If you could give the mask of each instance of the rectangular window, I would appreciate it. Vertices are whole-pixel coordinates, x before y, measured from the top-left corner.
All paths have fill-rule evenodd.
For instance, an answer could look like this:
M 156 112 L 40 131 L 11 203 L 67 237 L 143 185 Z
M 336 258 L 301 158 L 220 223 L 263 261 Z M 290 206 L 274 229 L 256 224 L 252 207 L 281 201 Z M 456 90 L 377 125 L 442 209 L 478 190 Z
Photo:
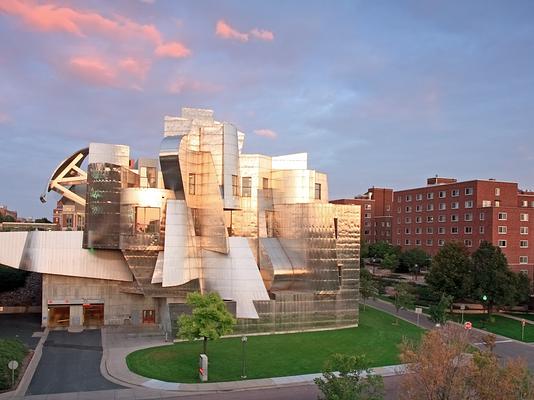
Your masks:
M 315 198 L 316 200 L 320 200 L 321 198 L 321 184 L 317 183 L 315 183 Z
M 464 221 L 471 221 L 473 220 L 473 216 L 472 213 L 465 213 L 464 216 Z
M 426 245 L 428 246 L 432 246 L 433 244 L 433 240 L 431 239 L 427 239 L 426 241 Z
M 439 210 L 446 210 L 446 203 L 439 203 Z
M 419 227 L 418 226 L 415 230 L 415 234 L 420 234 L 422 233 L 422 229 Z
M 434 221 L 434 217 L 432 216 L 427 216 L 427 223 L 432 223 Z
M 405 239 L 405 245 L 410 245 L 411 244 L 410 239 Z
M 372 205 L 370 204 L 365 204 L 365 210 L 370 210 L 372 209 Z
M 405 234 L 411 234 L 411 229 L 408 227 L 406 227 L 405 230 Z
M 446 191 L 440 191 L 439 194 L 439 198 L 445 198 L 446 196 Z
M 415 220 L 416 223 L 420 223 L 422 222 L 422 218 L 421 216 L 417 216 Z
M 451 222 L 457 222 L 459 219 L 457 214 L 452 214 L 451 217 Z
M 446 216 L 444 215 L 439 215 L 438 220 L 438 222 L 446 222 Z
M 196 174 L 192 173 L 189 173 L 188 190 L 190 195 L 195 195 L 196 193 Z
M 423 197 L 421 193 L 417 193 L 419 194 L 416 194 L 416 201 L 421 201 Z
M 427 204 L 427 211 L 433 211 L 434 209 L 434 205 L 432 203 L 428 203 L 430 204 Z
M 520 240 L 520 248 L 528 248 L 528 240 Z
M 402 196 L 398 196 L 397 201 L 399 204 L 402 200 Z
M 505 226 L 498 226 L 498 233 L 501 234 L 506 234 L 507 232 L 507 227 Z
M 251 197 L 252 189 L 252 178 L 250 177 L 242 177 L 242 196 L 245 197 Z
M 465 192 L 464 190 L 465 195 L 473 195 L 473 188 L 465 188 Z
M 467 226 L 465 227 L 464 228 L 464 233 L 467 234 L 472 234 L 472 227 L 468 226 Z
M 411 223 L 411 217 L 405 217 L 405 223 L 407 224 Z
M 422 205 L 418 204 L 419 205 L 416 205 L 415 211 L 417 212 L 421 212 L 422 210 Z
M 500 196 L 500 188 L 496 187 L 498 188 L 495 188 L 495 196 Z
M 458 227 L 451 227 L 451 234 L 458 234 L 459 230 L 458 232 Z
M 484 221 L 485 219 L 485 213 L 483 212 L 482 211 L 479 215 L 479 219 L 480 221 Z
M 500 207 L 500 200 L 496 200 L 494 201 L 495 207 Z
M 427 228 L 426 230 L 427 234 L 433 234 L 433 227 L 427 227 Z
M 232 195 L 235 196 L 239 196 L 239 187 L 238 176 L 236 175 L 232 175 Z
M 445 234 L 446 232 L 445 227 L 439 227 L 438 229 L 438 233 L 441 234 Z
M 460 193 L 459 189 L 453 189 L 451 192 L 451 196 L 454 197 L 458 197 Z
M 529 214 L 525 213 L 521 213 L 520 216 L 520 221 L 525 222 L 529 221 Z
M 528 227 L 520 227 L 520 234 L 523 235 L 528 235 Z
M 498 220 L 507 220 L 507 213 L 505 212 L 502 212 L 498 213 Z
M 451 209 L 458 209 L 459 207 L 459 203 L 457 202 L 452 202 L 451 205 Z
M 160 208 L 150 207 L 136 207 L 135 222 L 135 233 L 159 233 L 160 221 Z
M 263 189 L 265 190 L 269 189 L 269 179 L 264 177 L 262 180 L 263 185 L 262 186 Z
M 410 195 L 406 195 L 405 197 L 405 201 L 408 202 L 412 201 L 412 196 Z
M 427 199 L 432 200 L 434 198 L 434 194 L 433 192 L 429 192 L 428 194 L 427 192 Z
M 444 247 L 445 241 L 446 240 L 441 239 L 439 239 L 438 242 L 438 246 L 442 247 L 443 245 Z
M 499 240 L 498 242 L 498 246 L 502 248 L 506 248 L 507 244 L 507 241 L 505 240 Z
M 422 245 L 421 244 L 421 240 L 420 239 L 416 239 L 415 241 L 415 245 L 418 246 Z
M 528 256 L 519 256 L 519 264 L 528 264 Z
M 469 200 L 470 201 L 465 201 L 465 208 L 472 208 L 473 206 L 473 201 Z
M 528 202 L 527 200 L 523 200 L 522 203 L 522 207 L 528 207 Z
M 400 213 L 402 212 L 402 207 L 398 207 L 397 212 Z
M 491 207 L 491 201 L 489 200 L 483 200 L 482 203 L 482 207 Z
M 479 228 L 479 232 L 480 234 L 484 234 L 485 231 L 484 226 L 480 226 Z
M 465 239 L 464 241 L 464 245 L 467 247 L 472 247 L 472 240 L 468 239 Z

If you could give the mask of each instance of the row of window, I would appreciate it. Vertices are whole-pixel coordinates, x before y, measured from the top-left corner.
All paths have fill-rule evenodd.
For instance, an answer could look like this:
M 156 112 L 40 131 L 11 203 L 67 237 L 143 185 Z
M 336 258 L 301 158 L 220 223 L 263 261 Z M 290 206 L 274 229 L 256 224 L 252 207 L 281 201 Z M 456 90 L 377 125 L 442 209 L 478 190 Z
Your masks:
M 451 197 L 458 197 L 460 194 L 460 189 L 451 189 Z M 470 187 L 464 189 L 464 195 L 474 195 L 474 190 Z M 443 190 L 438 192 L 438 198 L 447 198 L 447 191 Z M 419 201 L 423 200 L 423 194 L 418 192 L 415 196 L 415 201 Z M 434 199 L 434 192 L 429 192 L 426 195 L 426 199 L 430 200 Z M 413 198 L 411 194 L 407 194 L 409 195 L 405 195 L 405 201 L 408 202 L 412 201 Z M 496 196 L 500 196 L 500 189 L 496 187 Z M 400 194 L 397 199 L 398 203 L 402 202 L 402 197 Z

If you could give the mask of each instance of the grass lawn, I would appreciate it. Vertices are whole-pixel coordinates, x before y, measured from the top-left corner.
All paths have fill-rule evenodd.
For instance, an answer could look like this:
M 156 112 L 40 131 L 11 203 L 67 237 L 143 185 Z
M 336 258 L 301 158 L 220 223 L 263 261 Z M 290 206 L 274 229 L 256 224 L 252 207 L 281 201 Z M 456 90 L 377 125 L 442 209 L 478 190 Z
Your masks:
M 329 331 L 259 336 L 249 336 L 246 349 L 247 375 L 248 379 L 296 375 L 320 372 L 326 359 L 333 353 L 365 354 L 371 367 L 398 364 L 398 346 L 403 336 L 412 339 L 419 338 L 423 330 L 410 323 L 400 320 L 398 325 L 394 325 L 395 317 L 368 307 L 365 312 L 360 308 L 360 327 Z M 126 359 L 129 369 L 146 377 L 172 382 L 193 383 L 198 382 L 198 357 L 202 350 L 202 342 L 186 342 L 140 350 L 129 354 Z M 208 343 L 209 369 L 209 382 L 239 380 L 241 375 L 242 351 L 240 338 L 230 338 Z
M 18 375 L 22 368 L 22 363 L 28 352 L 23 343 L 18 340 L 4 339 L 0 339 L 0 390 L 5 390 L 11 388 L 12 378 L 12 373 L 8 366 L 9 361 L 14 360 L 18 361 L 20 367 L 15 370 L 15 380 L 17 379 Z
M 520 318 L 532 321 L 534 321 L 534 314 L 516 313 L 511 313 L 507 314 L 517 318 Z
M 470 321 L 474 327 L 485 330 L 492 333 L 518 340 L 521 341 L 521 322 L 519 321 L 504 317 L 500 315 L 492 314 L 492 318 L 494 318 L 494 322 L 487 321 L 487 314 L 466 314 L 464 317 L 464 321 Z M 526 342 L 534 342 L 534 325 L 526 324 L 524 340 Z M 451 319 L 460 322 L 462 316 L 455 314 Z

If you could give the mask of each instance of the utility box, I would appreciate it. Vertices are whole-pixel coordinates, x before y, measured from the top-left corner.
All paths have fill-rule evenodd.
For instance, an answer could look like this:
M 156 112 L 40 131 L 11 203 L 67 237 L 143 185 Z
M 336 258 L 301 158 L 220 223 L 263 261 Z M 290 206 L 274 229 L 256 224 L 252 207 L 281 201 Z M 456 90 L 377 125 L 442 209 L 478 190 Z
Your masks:
M 208 358 L 206 354 L 200 354 L 199 359 L 199 378 L 201 382 L 207 382 L 208 380 Z

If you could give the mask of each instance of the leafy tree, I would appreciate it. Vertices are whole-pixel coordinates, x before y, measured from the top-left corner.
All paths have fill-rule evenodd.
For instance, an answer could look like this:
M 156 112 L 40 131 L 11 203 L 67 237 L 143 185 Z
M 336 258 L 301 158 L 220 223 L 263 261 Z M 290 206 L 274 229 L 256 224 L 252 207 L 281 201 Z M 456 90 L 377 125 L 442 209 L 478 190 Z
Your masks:
M 456 242 L 449 242 L 433 257 L 430 271 L 426 277 L 426 281 L 431 289 L 436 293 L 450 296 L 455 300 L 463 299 L 469 297 L 472 285 L 471 262 L 468 249 L 463 244 Z
M 178 337 L 190 340 L 203 338 L 203 352 L 207 355 L 207 344 L 208 340 L 216 340 L 222 336 L 232 332 L 236 321 L 226 307 L 223 301 L 217 293 L 208 293 L 204 295 L 198 292 L 187 294 L 186 303 L 192 307 L 192 315 L 182 315 L 178 321 Z
M 404 283 L 399 283 L 394 286 L 395 290 L 394 304 L 396 309 L 396 324 L 398 324 L 398 314 L 401 309 L 409 309 L 413 308 L 414 304 L 415 297 L 412 292 L 411 288 L 408 284 L 403 282 Z
M 384 259 L 387 254 L 400 254 L 400 248 L 392 245 L 386 241 L 380 241 L 369 245 L 368 252 L 369 257 L 381 259 Z
M 377 283 L 373 279 L 371 273 L 366 269 L 362 269 L 360 272 L 360 293 L 363 300 L 364 311 L 366 307 L 366 300 L 370 298 L 375 298 L 378 294 L 378 287 Z
M 11 268 L 6 266 L 0 265 L 0 292 L 12 291 L 20 287 L 24 286 L 27 277 L 29 273 L 27 271 Z
M 527 275 L 522 273 L 515 273 L 513 274 L 515 281 L 514 285 L 516 289 L 514 301 L 515 304 L 520 304 L 525 303 L 529 300 L 531 291 L 531 281 Z
M 43 218 L 39 218 L 34 221 L 37 223 L 53 223 L 45 217 L 41 217 Z
M 446 322 L 448 309 L 449 309 L 452 303 L 452 297 L 447 295 L 442 295 L 440 301 L 436 304 L 431 305 L 429 308 L 429 315 L 431 321 L 437 324 L 443 324 Z
M 399 264 L 399 260 L 398 256 L 394 253 L 389 253 L 387 254 L 386 254 L 382 261 L 381 265 L 386 268 L 393 270 L 397 268 Z
M 5 222 L 16 222 L 16 220 L 13 216 L 9 215 L 1 216 L 0 214 L 0 223 Z
M 382 377 L 372 374 L 363 356 L 340 354 L 333 354 L 327 361 L 321 378 L 313 379 L 323 396 L 319 399 L 328 400 L 382 400 L 384 397 L 384 386 Z M 337 370 L 340 374 L 335 374 Z
M 473 296 L 481 301 L 486 295 L 485 305 L 490 315 L 494 306 L 510 305 L 515 303 L 518 297 L 518 291 L 515 285 L 518 281 L 514 274 L 509 270 L 506 258 L 499 248 L 484 240 L 476 251 L 472 254 L 473 272 Z
M 428 254 L 424 251 L 418 248 L 417 248 L 407 250 L 401 254 L 400 259 L 400 265 L 407 269 L 409 271 L 417 275 L 421 267 L 428 267 L 430 258 Z

